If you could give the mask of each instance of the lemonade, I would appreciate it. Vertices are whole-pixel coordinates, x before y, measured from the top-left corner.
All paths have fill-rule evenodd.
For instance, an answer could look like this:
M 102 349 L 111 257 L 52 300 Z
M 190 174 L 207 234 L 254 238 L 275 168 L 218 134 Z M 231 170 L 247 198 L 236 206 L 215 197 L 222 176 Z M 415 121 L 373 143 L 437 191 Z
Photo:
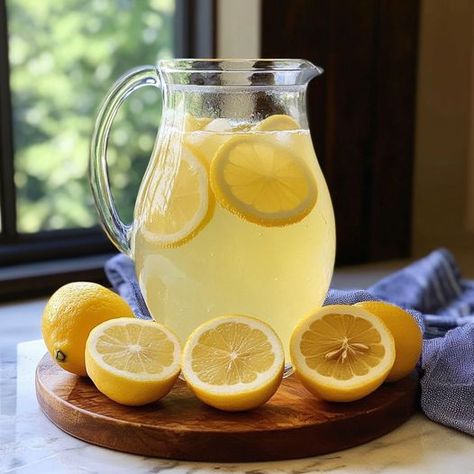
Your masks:
M 223 118 L 213 120 L 189 116 L 178 126 L 162 127 L 162 133 L 142 183 L 136 205 L 132 250 L 139 284 L 153 318 L 173 330 L 183 343 L 192 331 L 205 321 L 227 314 L 248 314 L 267 322 L 276 332 L 283 343 L 286 359 L 289 364 L 289 338 L 298 321 L 323 302 L 331 280 L 335 251 L 335 225 L 329 193 L 314 152 L 309 132 L 287 116 L 274 115 L 256 124 L 232 123 Z

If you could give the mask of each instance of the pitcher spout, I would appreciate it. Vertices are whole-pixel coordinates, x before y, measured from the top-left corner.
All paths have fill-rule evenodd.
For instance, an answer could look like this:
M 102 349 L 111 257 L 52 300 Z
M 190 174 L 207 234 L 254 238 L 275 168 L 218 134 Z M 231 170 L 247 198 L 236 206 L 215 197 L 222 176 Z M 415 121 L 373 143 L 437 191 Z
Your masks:
M 306 86 L 311 79 L 323 73 L 323 69 L 306 60 L 300 59 L 211 59 L 199 58 L 197 59 L 183 59 L 163 60 L 158 63 L 158 69 L 164 83 L 170 85 L 219 86 Z

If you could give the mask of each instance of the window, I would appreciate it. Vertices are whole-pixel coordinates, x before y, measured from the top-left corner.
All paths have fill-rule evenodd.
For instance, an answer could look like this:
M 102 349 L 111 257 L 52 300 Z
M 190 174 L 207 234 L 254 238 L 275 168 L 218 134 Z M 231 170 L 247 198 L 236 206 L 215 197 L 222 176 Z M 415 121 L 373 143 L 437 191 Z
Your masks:
M 63 0 L 7 0 L 0 4 L 0 266 L 26 262 L 112 251 L 112 247 L 100 230 L 89 187 L 87 172 L 90 140 L 97 107 L 114 81 L 130 68 L 143 64 L 155 64 L 159 58 L 213 54 L 214 1 L 204 0 L 197 9 L 192 0 Z M 114 123 L 108 157 L 112 189 L 123 220 L 131 221 L 136 193 L 150 154 L 160 119 L 161 103 L 159 91 L 145 87 L 133 94 L 120 111 Z
M 98 104 L 114 80 L 133 65 L 155 63 L 157 59 L 172 57 L 172 19 L 174 11 L 173 0 L 134 1 L 76 0 L 60 1 L 8 0 L 10 82 L 13 116 L 14 158 L 18 232 L 25 233 L 70 228 L 91 227 L 97 223 L 95 214 L 90 212 L 92 204 L 87 178 L 87 161 L 92 119 Z M 127 217 L 131 216 L 133 196 L 153 143 L 154 129 L 159 118 L 159 98 L 156 90 L 144 89 L 132 97 L 116 121 L 109 154 L 113 183 L 120 208 Z

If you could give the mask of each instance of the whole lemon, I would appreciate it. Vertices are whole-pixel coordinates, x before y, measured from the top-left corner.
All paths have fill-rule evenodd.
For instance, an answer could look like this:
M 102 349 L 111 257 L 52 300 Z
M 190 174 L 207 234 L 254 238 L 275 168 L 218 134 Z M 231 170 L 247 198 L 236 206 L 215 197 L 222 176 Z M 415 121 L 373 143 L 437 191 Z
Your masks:
M 50 298 L 43 312 L 41 328 L 44 340 L 52 359 L 69 372 L 82 376 L 86 376 L 85 357 L 85 346 L 90 331 L 99 324 L 107 320 L 120 317 L 133 317 L 133 312 L 125 300 L 115 293 L 99 284 L 87 282 L 73 282 L 65 285 L 58 289 Z
M 396 358 L 393 366 L 386 379 L 387 382 L 394 382 L 399 380 L 410 374 L 414 369 L 421 354 L 423 341 L 422 333 L 420 328 L 415 320 L 408 312 L 397 306 L 383 301 L 366 301 L 356 304 L 359 306 L 381 318 L 391 332 L 395 342 Z

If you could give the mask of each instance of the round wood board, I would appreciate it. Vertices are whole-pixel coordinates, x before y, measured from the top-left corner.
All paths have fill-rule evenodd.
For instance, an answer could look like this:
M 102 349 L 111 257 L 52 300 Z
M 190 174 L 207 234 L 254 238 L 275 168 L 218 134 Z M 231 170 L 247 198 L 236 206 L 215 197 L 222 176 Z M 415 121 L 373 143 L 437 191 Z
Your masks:
M 117 404 L 100 393 L 89 379 L 75 376 L 57 366 L 47 353 L 39 363 L 36 373 L 36 392 L 39 403 L 46 416 L 62 430 L 84 441 L 116 450 L 143 455 L 184 460 L 218 462 L 242 462 L 276 460 L 306 457 L 333 452 L 364 443 L 389 432 L 401 424 L 413 414 L 417 407 L 418 380 L 413 376 L 392 384 L 385 384 L 372 394 L 356 402 L 341 404 L 324 402 L 311 395 L 293 375 L 285 379 L 274 397 L 264 406 L 249 412 L 233 413 L 222 412 L 206 406 L 196 399 L 183 382 L 179 380 L 170 393 L 162 401 L 142 407 L 128 407 Z

